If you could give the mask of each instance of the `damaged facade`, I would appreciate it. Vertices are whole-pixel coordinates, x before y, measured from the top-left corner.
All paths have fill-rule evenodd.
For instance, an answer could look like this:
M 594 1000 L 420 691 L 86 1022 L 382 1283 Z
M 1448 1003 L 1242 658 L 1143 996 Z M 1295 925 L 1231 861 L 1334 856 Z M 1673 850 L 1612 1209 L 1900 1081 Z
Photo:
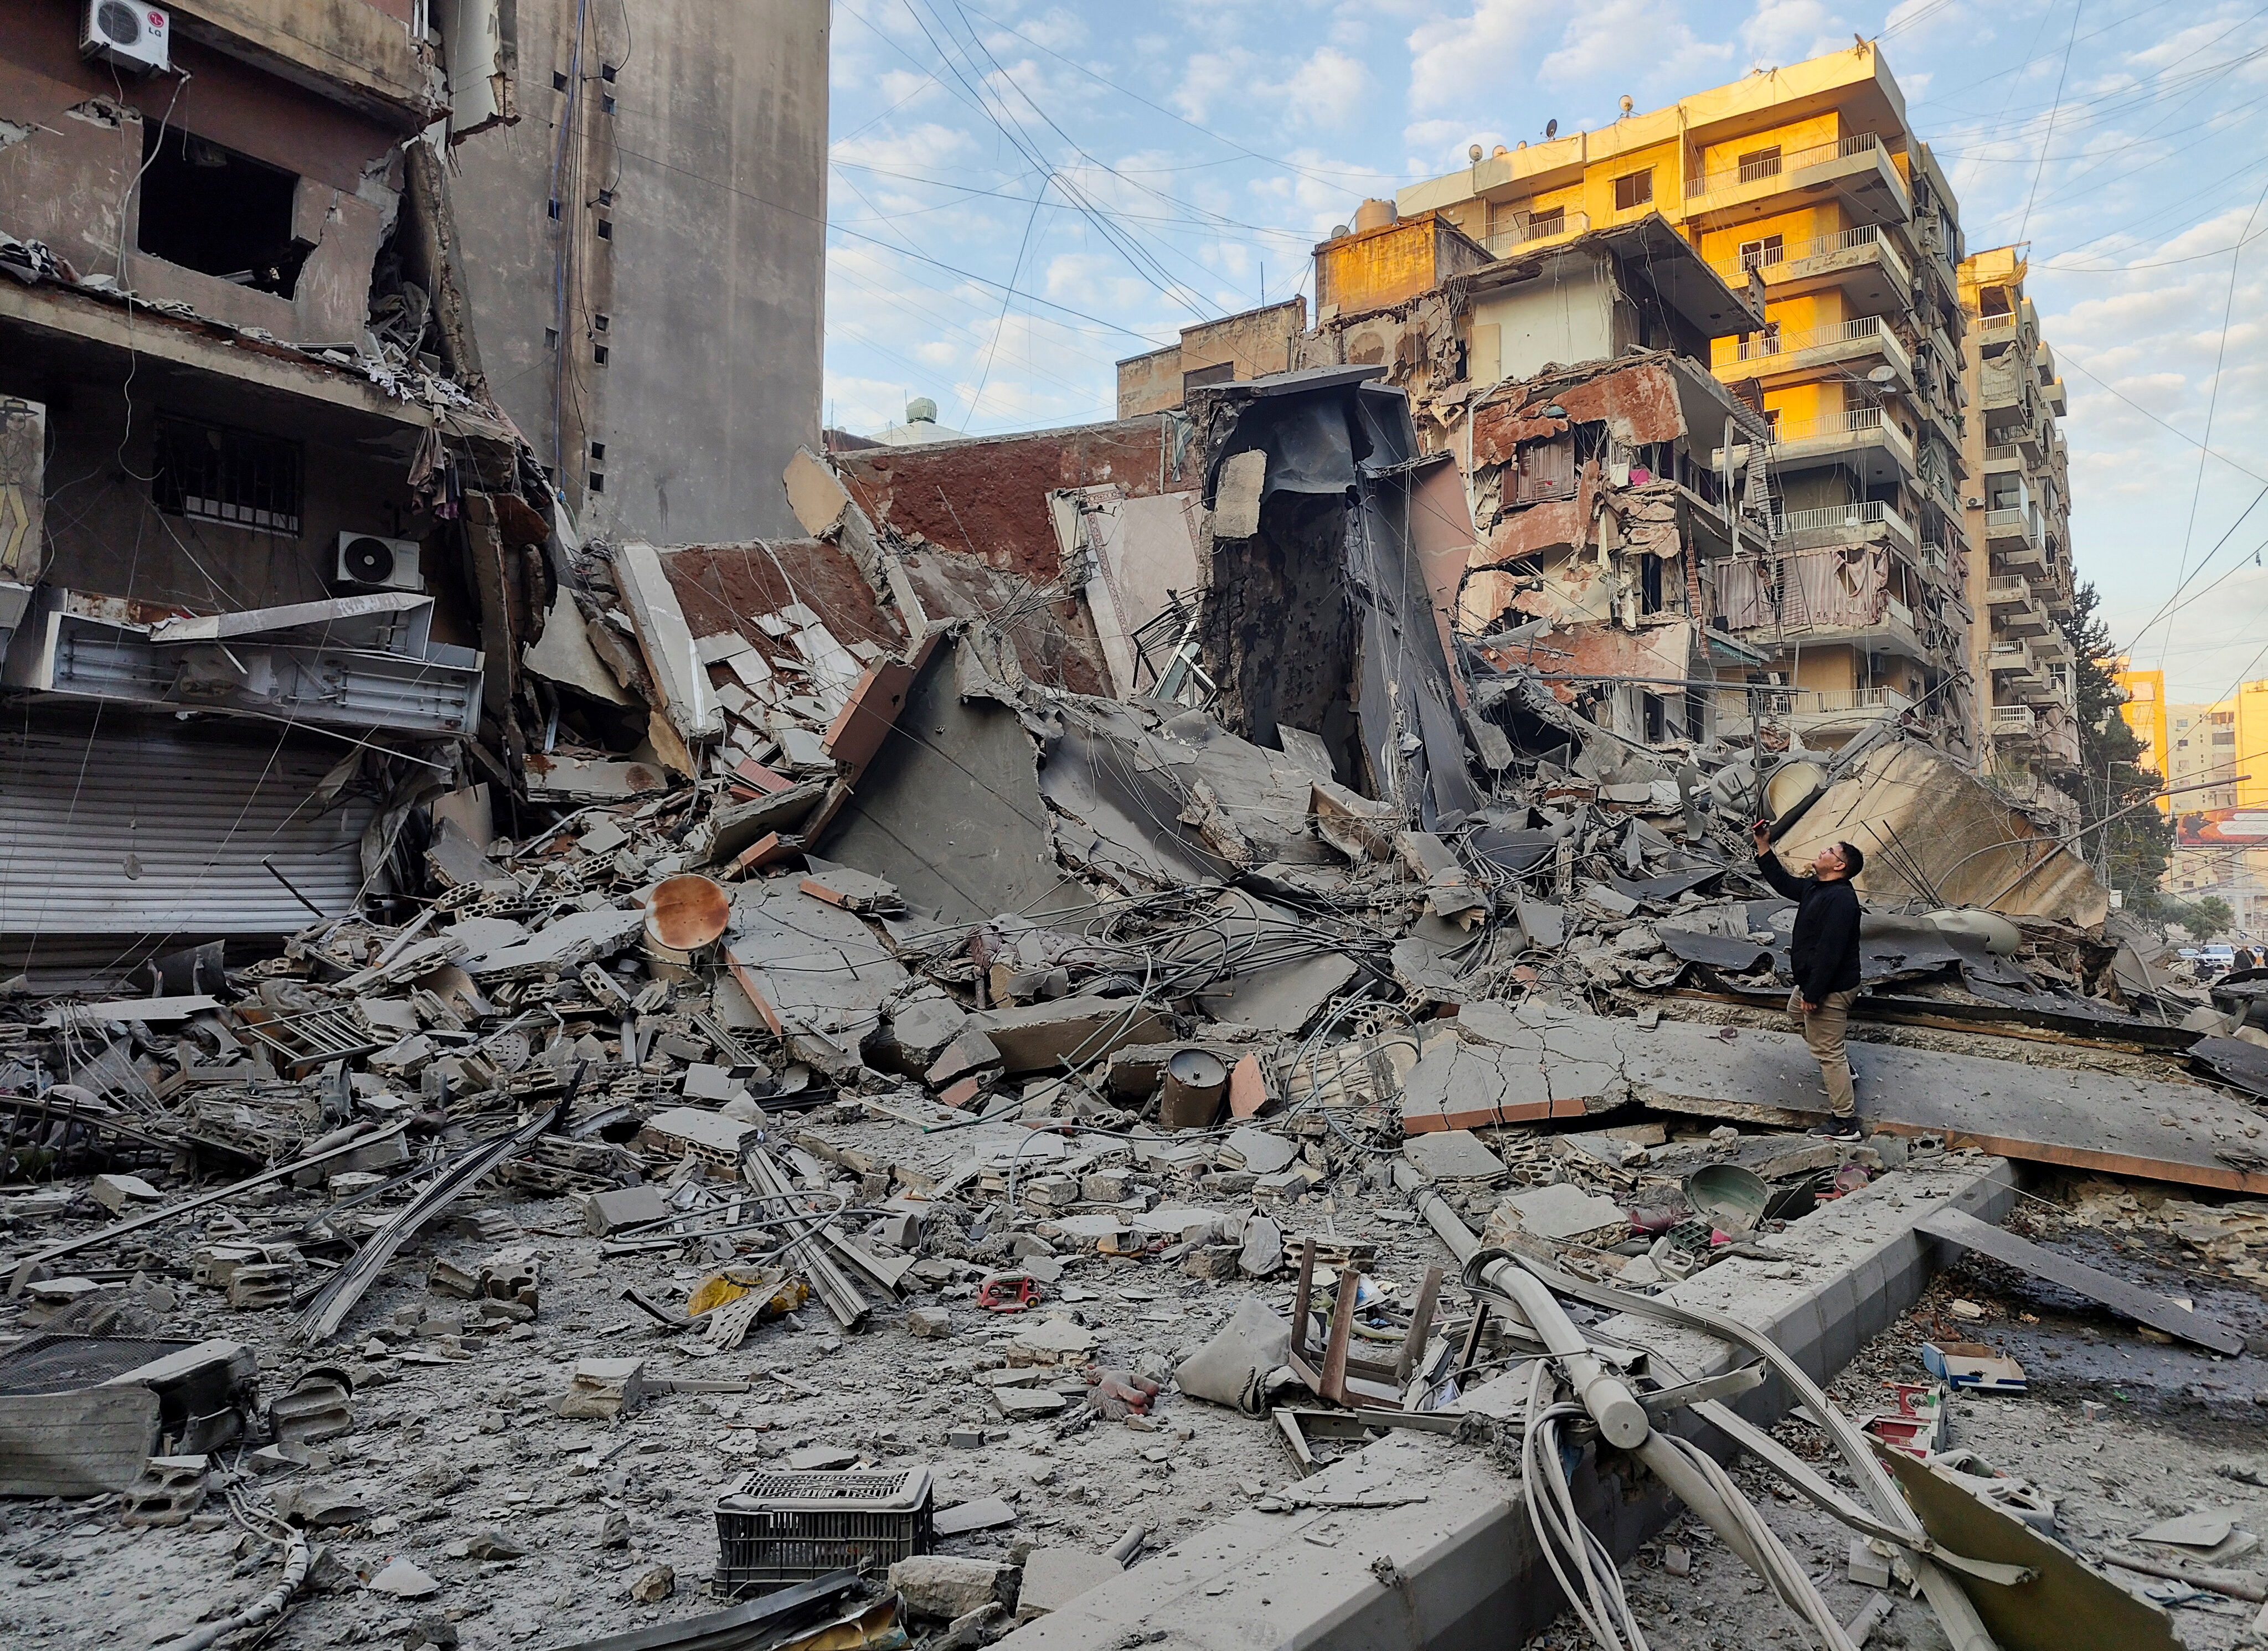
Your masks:
M 1197 387 L 1178 409 L 1095 428 L 794 460 L 784 489 L 809 538 L 731 547 L 571 546 L 512 705 L 556 711 L 514 786 L 425 788 L 395 802 L 423 849 L 397 887 L 261 947 L 193 953 L 122 997 L 14 991 L 0 1002 L 8 1287 L 0 1355 L 0 1489 L 130 1547 L 158 1589 L 205 1534 L 243 1522 L 245 1593 L 205 1608 L 218 1640 L 282 1618 L 334 1639 L 403 1621 L 423 1645 L 475 1617 L 501 1639 L 603 1649 L 1116 1644 L 1162 1599 L 1200 1645 L 1301 1635 L 1334 1592 L 1270 1584 L 1276 1544 L 1331 1548 L 1330 1518 L 1368 1509 L 1357 1588 L 1460 1588 L 1443 1519 L 1468 1523 L 1491 1554 L 1489 1620 L 1533 1634 L 1560 1609 L 1546 1549 L 1603 1580 L 1682 1505 L 1756 1567 L 1793 1620 L 1832 1625 L 1859 1596 L 1989 1645 L 2022 1581 L 1925 1493 L 1969 1493 L 1933 1434 L 1963 1377 L 2023 1368 L 1988 1349 L 1932 1345 L 1955 1384 L 1846 1411 L 1816 1388 L 1964 1252 L 2032 1271 L 2144 1332 L 2233 1359 L 2245 1332 L 1999 1227 L 2015 1180 L 2088 1174 L 2212 1199 L 2268 1195 L 2261 1002 L 2242 982 L 2209 990 L 2115 914 L 2088 866 L 1926 740 L 1887 722 L 1819 760 L 1712 739 L 1675 766 L 1571 704 L 1546 645 L 1589 620 L 1466 633 L 1487 564 L 1455 460 L 1424 451 L 1412 397 L 1361 363 Z M 1691 431 L 1739 404 L 1665 350 L 1475 406 L 1479 444 L 1600 432 L 1581 468 L 1623 542 L 1745 531 L 1679 475 Z M 1816 1065 L 1785 1021 L 1793 903 L 1771 892 L 1744 846 L 1761 811 L 1792 861 L 1833 837 L 1868 844 L 1856 1063 L 1869 1139 L 1855 1146 L 1796 1133 L 1820 1106 Z M 242 616 L 46 608 L 59 657 L 101 623 L 105 659 L 176 648 L 247 661 L 401 631 L 423 608 L 368 598 Z M 1743 1492 L 1704 1463 L 1747 1449 L 1808 1495 L 1813 1472 L 1764 1430 L 1799 1401 L 1881 1485 L 1870 1514 L 1813 1499 L 1891 1554 L 1809 1579 Z M 1535 1515 L 1522 1487 L 1629 1515 L 1605 1548 Z M 1576 1321 L 1570 1303 L 1667 1321 L 1690 1342 Z M 2162 1609 L 2121 1594 L 2089 1620 L 2162 1633 Z M 2238 1255 L 2253 1232 L 2206 1212 L 2183 1227 Z M 1582 567 L 1550 562 L 1517 600 L 1579 586 Z M 2110 1586 L 2052 1544 L 2026 1563 Z M 1927 1603 L 1880 1592 L 1902 1564 Z M 815 1499 L 864 1522 L 808 1525 Z
M 1557 141 L 1475 157 L 1470 168 L 1373 203 L 1316 253 L 1317 325 L 1290 341 L 1286 366 L 1374 361 L 1413 396 L 1422 441 L 1464 469 L 1489 577 L 1476 607 L 1540 579 L 1519 611 L 1565 623 L 1560 643 L 1606 726 L 1649 745 L 1703 741 L 1744 721 L 1774 746 L 1830 753 L 1887 721 L 1920 733 L 1963 765 L 2007 774 L 2015 754 L 1985 734 L 1995 708 L 1992 627 L 1984 516 L 1970 508 L 1982 428 L 1956 208 L 1939 166 L 1905 121 L 1903 96 L 1874 47 L 1861 46 Z M 1626 372 L 1625 357 L 1648 350 L 1688 386 L 1704 362 L 1722 390 L 1683 389 L 1675 432 L 1527 424 L 1507 444 L 1484 439 L 1491 407 L 1541 414 L 1576 386 Z M 1159 353 L 1121 363 L 1121 407 L 1162 406 Z M 2045 820 L 2061 823 L 2062 793 L 2021 783 L 2010 795 Z M 1265 311 L 1191 328 L 1203 336 L 1250 337 Z M 1540 536 L 1547 560 L 1585 566 L 1575 588 L 1528 551 Z M 1209 351 L 1206 379 L 1227 375 L 1235 352 Z
M 58 31 L 0 43 L 0 91 L 38 115 L 0 169 L 40 165 L 129 204 L 108 251 L 59 210 L 0 240 L 0 492 L 9 639 L 0 867 L 0 1465 L 13 1643 L 519 1645 L 621 1651 L 1108 1651 L 1152 1640 L 1485 1650 L 1572 1615 L 1600 1644 L 1673 1644 L 1680 1617 L 1853 1648 L 1882 1626 L 1977 1651 L 2173 1644 L 2174 1612 L 2224 1598 L 2234 1519 L 2145 1527 L 2092 1462 L 2014 1460 L 1985 1454 L 2029 1366 L 2038 1414 L 2080 1389 L 2054 1360 L 2110 1342 L 2121 1401 L 2151 1378 L 2234 1430 L 2247 1423 L 2268 1228 L 2268 988 L 2242 975 L 2210 982 L 2118 912 L 2082 857 L 1977 775 L 1958 733 L 1957 640 L 1900 652 L 1885 630 L 1948 619 L 1970 564 L 1901 552 L 1934 480 L 1807 439 L 1920 453 L 1943 409 L 1875 332 L 1885 419 L 1800 435 L 1791 409 L 1829 380 L 1708 371 L 1771 330 L 1803 257 L 1719 268 L 1691 212 L 1778 209 L 1779 166 L 1705 133 L 1682 218 L 1625 188 L 1471 217 L 1527 161 L 1476 162 L 1472 197 L 1365 217 L 1318 249 L 1317 306 L 1191 330 L 1129 374 L 1122 419 L 1076 429 L 792 453 L 765 486 L 799 535 L 638 536 L 508 414 L 459 191 L 424 138 L 446 104 L 465 168 L 527 116 L 534 11 L 445 9 L 422 44 L 392 9 L 339 3 L 181 31 L 192 83 L 118 88 Z M 1751 854 L 1759 818 L 1790 866 L 1833 841 L 1866 850 L 1853 1050 L 1864 1139 L 1822 1139 L 1819 1069 L 1787 1019 L 1795 914 Z M 217 271 L 135 220 L 170 150 L 186 171 L 288 173 L 294 236 Z M 1940 192 L 1904 131 L 1789 166 L 1849 211 Z M 1788 74 L 1815 113 L 1896 96 L 1870 51 Z M 1865 245 L 1874 260 L 1955 251 L 1945 217 Z M 1743 90 L 1722 121 L 1769 132 L 1777 103 Z
M 630 21 L 485 0 L 229 4 L 113 20 L 142 45 L 102 44 L 89 8 L 45 1 L 18 9 L 0 56 L 0 451 L 11 520 L 0 583 L 11 782 L 0 801 L 0 959 L 47 979 L 105 972 L 214 940 L 271 941 L 306 918 L 416 888 L 433 796 L 487 787 L 501 816 L 566 770 L 692 763 L 635 692 L 676 661 L 650 660 L 622 603 L 608 626 L 578 566 L 579 520 L 619 542 L 624 524 L 770 532 L 791 523 L 779 468 L 817 429 L 819 217 L 741 213 L 740 240 L 721 247 L 667 165 L 650 188 L 623 181 L 615 125 L 685 110 L 681 162 L 743 136 L 787 194 L 823 200 L 825 17 L 818 11 L 749 18 L 728 44 L 694 17 L 643 16 L 638 80 L 625 83 Z M 760 352 L 761 370 L 691 372 L 683 351 L 713 361 L 712 335 Z M 675 307 L 725 291 L 738 306 L 710 328 L 677 328 Z M 562 182 L 550 136 L 565 120 L 578 139 Z M 613 257 L 668 266 L 613 288 Z M 567 115 L 520 126 L 530 99 L 558 99 Z M 542 249 L 549 247 L 557 282 L 526 280 Z M 744 242 L 762 254 L 719 267 Z

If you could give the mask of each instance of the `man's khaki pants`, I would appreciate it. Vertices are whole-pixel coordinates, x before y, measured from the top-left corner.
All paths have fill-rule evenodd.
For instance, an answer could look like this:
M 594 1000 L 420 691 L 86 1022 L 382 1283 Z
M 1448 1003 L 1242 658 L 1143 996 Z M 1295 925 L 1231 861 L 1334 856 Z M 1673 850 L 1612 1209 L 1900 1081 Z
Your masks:
M 1830 993 L 1816 1010 L 1806 1010 L 1800 990 L 1790 996 L 1789 1013 L 1800 1017 L 1807 1045 L 1821 1067 L 1831 1112 L 1837 1117 L 1851 1117 L 1856 1113 L 1853 1079 L 1845 1048 L 1845 1034 L 1850 1010 L 1858 995 L 1856 989 Z

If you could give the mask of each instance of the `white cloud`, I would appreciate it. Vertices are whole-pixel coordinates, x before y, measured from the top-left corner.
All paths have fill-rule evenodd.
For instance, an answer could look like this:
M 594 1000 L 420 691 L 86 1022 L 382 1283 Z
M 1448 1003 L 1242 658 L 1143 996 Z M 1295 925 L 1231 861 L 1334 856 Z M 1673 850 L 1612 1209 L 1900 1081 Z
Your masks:
M 1843 18 L 1821 0 L 1757 0 L 1754 10 L 1739 29 L 1741 42 L 1753 63 L 1778 68 L 1852 45 L 1852 29 Z
M 1282 81 L 1256 81 L 1250 89 L 1258 95 L 1281 100 L 1286 118 L 1301 128 L 1335 129 L 1352 123 L 1362 114 L 1361 103 L 1372 83 L 1368 69 L 1359 60 L 1327 45 L 1294 67 Z
M 1515 73 L 1538 20 L 1559 15 L 1557 7 L 1547 7 L 1542 0 L 1478 0 L 1470 16 L 1439 18 L 1421 23 L 1406 39 L 1411 55 L 1409 106 L 1420 114 L 1457 107 L 1469 98 L 1499 96 Z
M 1191 122 L 1204 122 L 1216 100 L 1243 87 L 1256 63 L 1252 54 L 1239 47 L 1222 52 L 1193 54 L 1187 59 L 1182 81 L 1172 94 L 1172 103 Z
M 1730 42 L 1704 42 L 1665 0 L 1605 0 L 1604 4 L 1569 18 L 1559 48 L 1545 57 L 1538 70 L 1537 81 L 1546 86 L 1569 86 L 1602 77 L 1619 76 L 1634 86 L 1670 85 L 1682 92 L 1722 68 L 1734 55 Z

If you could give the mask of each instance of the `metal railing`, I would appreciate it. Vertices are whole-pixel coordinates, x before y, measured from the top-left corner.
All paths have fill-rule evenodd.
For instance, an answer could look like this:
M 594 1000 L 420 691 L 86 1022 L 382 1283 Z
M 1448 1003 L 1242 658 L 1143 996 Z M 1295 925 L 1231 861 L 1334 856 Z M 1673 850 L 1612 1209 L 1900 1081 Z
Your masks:
M 1949 570 L 1950 559 L 1948 549 L 1943 543 L 1924 541 L 1918 546 L 1918 556 L 1923 565 L 1935 571 L 1943 572 Z
M 1881 140 L 1874 133 L 1854 134 L 1831 143 L 1793 151 L 1764 153 L 1731 166 L 1695 175 L 1687 180 L 1685 192 L 1690 196 L 1763 182 L 1791 172 L 1881 148 Z
M 2036 712 L 2029 705 L 1996 705 L 1992 707 L 1990 732 L 1995 737 L 2021 736 L 2033 734 L 2037 729 L 2038 719 Z
M 2037 544 L 2038 530 L 2030 511 L 2023 508 L 1987 509 L 1985 521 L 1988 536 L 1998 537 L 2011 536 L 2010 530 L 2015 530 L 2014 534 L 2028 544 Z
M 1843 343 L 1884 335 L 1882 318 L 1868 316 L 1793 333 L 1785 332 L 1774 328 L 1739 340 L 1735 358 L 1743 361 Z
M 1484 248 L 1498 257 L 1522 245 L 1587 232 L 1590 226 L 1588 216 L 1580 210 L 1557 210 L 1491 231 L 1482 239 Z
M 1866 501 L 1782 513 L 1774 518 L 1775 536 L 1818 530 L 1875 524 L 1884 522 L 1889 515 L 1888 505 L 1881 501 Z
M 1803 241 L 1776 246 L 1758 246 L 1742 252 L 1735 261 L 1715 261 L 1712 267 L 1734 285 L 1744 284 L 1749 269 L 1797 263 L 1811 258 L 1829 256 L 1861 247 L 1881 245 L 1895 256 L 1895 248 L 1885 240 L 1880 225 L 1867 225 Z
M 1800 703 L 1793 708 L 1799 713 L 1809 709 L 1826 713 L 1872 711 L 1901 711 L 1912 706 L 1914 701 L 1905 694 L 1884 685 L 1864 689 L 1796 690 L 1815 703 L 1808 706 Z
M 1773 427 L 1773 442 L 1775 446 L 1884 428 L 1883 410 L 1880 406 L 1849 409 L 1808 420 L 1780 422 Z
M 1982 457 L 1987 462 L 2020 459 L 2021 455 L 2015 444 L 2012 443 L 1987 444 L 1983 450 Z
M 2028 606 L 2033 598 L 2029 580 L 2020 575 L 1988 576 L 1986 593 L 1988 606 Z

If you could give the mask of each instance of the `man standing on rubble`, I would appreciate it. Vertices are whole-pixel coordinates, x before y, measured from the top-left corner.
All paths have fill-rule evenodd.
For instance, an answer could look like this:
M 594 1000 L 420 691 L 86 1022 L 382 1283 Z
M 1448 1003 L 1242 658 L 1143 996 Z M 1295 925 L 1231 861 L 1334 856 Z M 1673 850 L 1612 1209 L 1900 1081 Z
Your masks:
M 1800 879 L 1791 874 L 1771 848 L 1768 826 L 1758 821 L 1752 829 L 1759 872 L 1778 893 L 1799 903 L 1791 942 L 1791 964 L 1795 984 L 1789 1006 L 1791 1014 L 1800 1013 L 1807 1045 L 1820 1065 L 1832 1116 L 1812 1130 L 1813 1134 L 1841 1141 L 1859 1141 L 1864 1133 L 1856 1116 L 1853 1079 L 1845 1048 L 1846 1022 L 1859 984 L 1860 904 L 1850 881 L 1863 868 L 1863 854 L 1855 845 L 1839 842 L 1824 846 L 1815 859 L 1811 875 Z

